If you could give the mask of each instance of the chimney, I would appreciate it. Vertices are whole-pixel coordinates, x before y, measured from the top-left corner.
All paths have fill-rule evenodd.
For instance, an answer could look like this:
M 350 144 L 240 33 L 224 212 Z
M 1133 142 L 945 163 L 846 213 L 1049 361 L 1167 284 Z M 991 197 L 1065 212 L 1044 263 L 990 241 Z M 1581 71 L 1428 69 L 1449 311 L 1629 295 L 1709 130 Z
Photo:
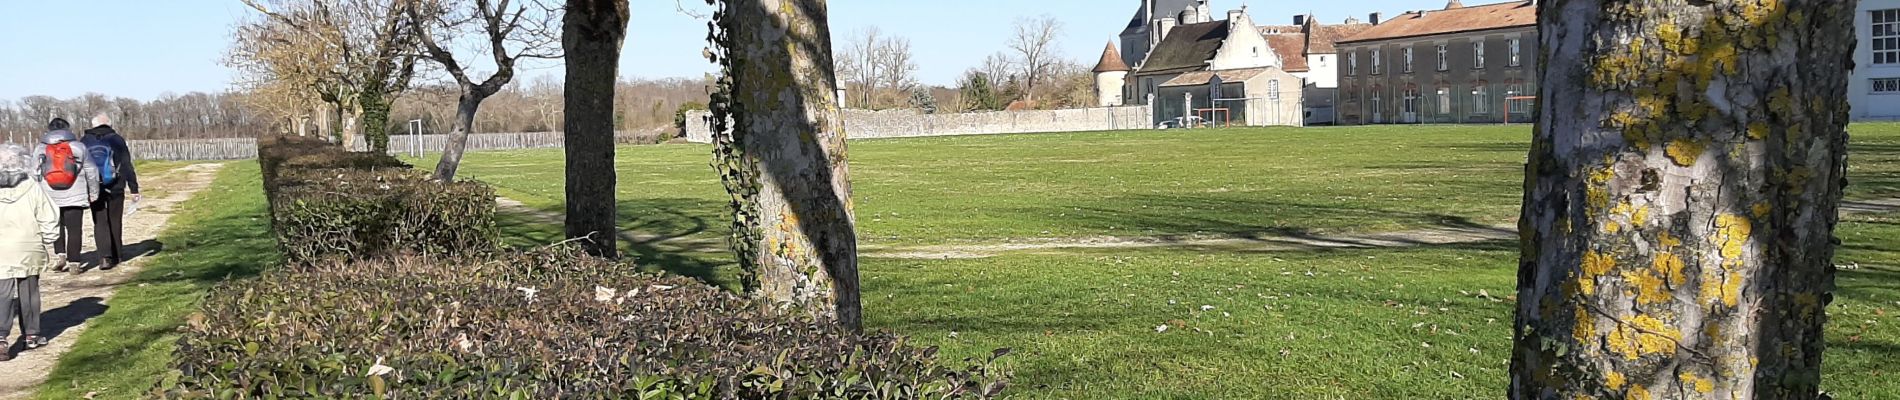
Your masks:
M 1373 25 L 1378 25 L 1382 22 L 1381 19 L 1382 14 L 1378 12 L 1374 12 L 1369 14 L 1368 18 L 1369 20 L 1368 22 Z
M 1294 15 L 1293 18 L 1293 25 L 1300 26 L 1304 26 L 1307 16 L 1305 15 Z
M 1449 0 L 1446 5 L 1444 9 L 1448 10 L 1460 8 L 1464 8 L 1464 6 L 1460 0 Z
M 1157 29 L 1159 29 L 1159 36 L 1163 41 L 1170 32 L 1177 24 L 1177 20 L 1174 18 L 1162 18 L 1157 25 Z
M 1230 24 L 1238 23 L 1241 19 L 1244 12 L 1240 10 L 1231 10 L 1227 12 L 1227 19 Z

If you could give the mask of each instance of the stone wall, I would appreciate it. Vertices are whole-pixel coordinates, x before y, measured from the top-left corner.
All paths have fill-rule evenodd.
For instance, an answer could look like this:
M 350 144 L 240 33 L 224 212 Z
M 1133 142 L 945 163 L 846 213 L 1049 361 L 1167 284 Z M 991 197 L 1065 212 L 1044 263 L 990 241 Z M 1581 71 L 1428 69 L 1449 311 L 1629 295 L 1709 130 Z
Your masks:
M 1049 132 L 1149 129 L 1154 126 L 1151 110 L 1146 105 L 1079 109 L 930 114 L 913 109 L 875 111 L 850 109 L 844 110 L 847 138 L 856 139 Z M 710 111 L 692 111 L 686 115 L 688 123 L 685 136 L 690 143 L 711 143 Z

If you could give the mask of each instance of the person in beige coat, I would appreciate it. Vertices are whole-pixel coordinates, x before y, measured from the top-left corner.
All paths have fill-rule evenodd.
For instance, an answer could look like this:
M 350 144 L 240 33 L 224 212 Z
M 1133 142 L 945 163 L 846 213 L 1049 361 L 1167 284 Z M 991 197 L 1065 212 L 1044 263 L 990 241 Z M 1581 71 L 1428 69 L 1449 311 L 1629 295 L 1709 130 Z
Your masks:
M 44 183 L 38 179 L 38 162 L 25 149 L 14 145 L 0 146 L 0 299 L 6 306 L 0 312 L 0 362 L 9 361 L 14 357 L 6 340 L 16 315 L 21 319 L 21 340 L 29 349 L 46 345 L 46 339 L 40 336 L 41 309 L 38 277 L 54 260 L 52 246 L 59 237 L 59 213 Z

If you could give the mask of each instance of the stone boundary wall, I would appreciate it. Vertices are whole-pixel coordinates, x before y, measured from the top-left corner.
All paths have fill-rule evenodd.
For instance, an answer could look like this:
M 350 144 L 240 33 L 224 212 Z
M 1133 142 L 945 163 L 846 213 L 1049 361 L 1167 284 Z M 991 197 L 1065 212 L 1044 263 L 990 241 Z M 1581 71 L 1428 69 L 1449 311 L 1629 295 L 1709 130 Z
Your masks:
M 1154 126 L 1151 108 L 1147 106 L 1126 106 L 1120 107 L 1048 110 L 929 114 L 916 109 L 903 109 L 878 111 L 851 109 L 843 110 L 848 139 L 868 139 L 937 136 L 1023 133 L 1150 129 Z M 711 143 L 710 111 L 693 111 L 687 113 L 686 140 L 695 143 Z

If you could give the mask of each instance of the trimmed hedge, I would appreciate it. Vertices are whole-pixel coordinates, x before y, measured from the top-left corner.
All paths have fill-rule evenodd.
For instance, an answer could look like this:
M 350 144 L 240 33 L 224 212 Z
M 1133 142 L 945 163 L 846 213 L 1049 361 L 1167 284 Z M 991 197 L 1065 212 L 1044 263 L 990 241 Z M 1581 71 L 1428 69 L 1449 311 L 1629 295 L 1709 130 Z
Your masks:
M 334 257 L 371 258 L 410 252 L 425 254 L 459 254 L 495 251 L 500 236 L 494 220 L 495 194 L 488 186 L 473 182 L 436 182 L 392 156 L 370 153 L 354 153 L 316 139 L 292 137 L 275 137 L 259 140 L 259 155 L 265 187 L 271 206 L 272 226 L 286 260 L 295 263 Z
M 186 327 L 171 371 L 152 394 L 160 398 L 576 398 L 599 399 L 870 399 L 991 398 L 1004 386 L 978 359 L 971 368 L 940 367 L 933 348 L 919 348 L 890 333 L 859 335 L 842 331 L 830 322 L 780 315 L 763 303 L 685 278 L 636 273 L 634 267 L 592 259 L 566 248 L 480 259 L 403 257 L 372 261 L 323 261 L 271 272 L 257 279 L 220 286 Z

